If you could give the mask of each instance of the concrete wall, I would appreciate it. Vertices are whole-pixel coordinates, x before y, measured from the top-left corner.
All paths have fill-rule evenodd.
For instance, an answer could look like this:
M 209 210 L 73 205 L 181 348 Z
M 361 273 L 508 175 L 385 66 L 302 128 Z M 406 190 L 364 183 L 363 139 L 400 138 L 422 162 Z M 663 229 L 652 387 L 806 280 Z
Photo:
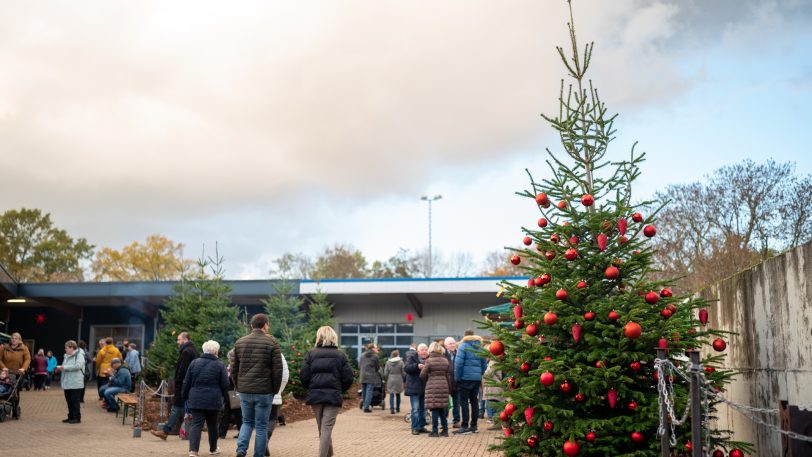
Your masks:
M 779 408 L 782 401 L 798 406 L 812 406 L 812 241 L 718 283 L 701 293 L 705 298 L 719 301 L 710 307 L 710 326 L 739 333 L 729 338 L 727 366 L 742 372 L 731 385 L 725 396 L 736 403 L 767 408 Z M 758 425 L 734 410 L 721 405 L 718 428 L 734 430 L 734 439 L 755 443 L 758 456 L 776 456 L 787 455 L 780 435 Z M 774 416 L 771 423 L 780 425 L 779 416 Z

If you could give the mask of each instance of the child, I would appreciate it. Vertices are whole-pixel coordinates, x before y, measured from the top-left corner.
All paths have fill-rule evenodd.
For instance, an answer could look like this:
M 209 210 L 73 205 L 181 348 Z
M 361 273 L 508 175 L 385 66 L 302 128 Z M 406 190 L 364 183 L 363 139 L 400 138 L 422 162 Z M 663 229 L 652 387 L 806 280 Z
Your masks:
M 429 355 L 420 373 L 420 379 L 425 382 L 425 407 L 431 410 L 432 416 L 432 430 L 428 437 L 448 436 L 447 409 L 449 405 L 448 399 L 452 389 L 452 384 L 451 380 L 453 371 L 450 362 L 444 355 L 444 349 L 441 343 L 433 342 L 429 347 Z M 441 422 L 442 430 L 438 435 L 438 418 Z
M 0 372 L 0 395 L 4 395 L 11 391 L 13 382 L 9 374 L 8 368 L 3 368 Z

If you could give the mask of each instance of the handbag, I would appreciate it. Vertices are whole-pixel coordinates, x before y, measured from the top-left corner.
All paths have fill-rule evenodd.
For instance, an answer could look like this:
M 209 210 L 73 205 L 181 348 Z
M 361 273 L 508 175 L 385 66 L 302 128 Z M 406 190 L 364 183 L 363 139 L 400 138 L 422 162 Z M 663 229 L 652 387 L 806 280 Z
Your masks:
M 183 420 L 181 426 L 179 430 L 179 438 L 182 440 L 189 440 L 189 432 L 191 428 L 191 424 L 192 416 L 190 411 L 188 408 L 188 403 L 184 401 L 184 413 Z
M 234 409 L 240 409 L 241 407 L 239 393 L 233 390 L 228 391 L 229 404 L 229 408 L 233 410 Z

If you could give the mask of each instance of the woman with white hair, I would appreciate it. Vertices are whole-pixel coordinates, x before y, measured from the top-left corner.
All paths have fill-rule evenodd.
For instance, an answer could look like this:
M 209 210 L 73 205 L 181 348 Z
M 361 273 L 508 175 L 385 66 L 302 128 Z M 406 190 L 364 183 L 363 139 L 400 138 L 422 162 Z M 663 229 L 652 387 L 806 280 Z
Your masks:
M 320 440 L 318 457 L 332 457 L 333 453 L 331 436 L 332 430 L 343 401 L 343 394 L 351 385 L 353 381 L 353 374 L 345 354 L 338 347 L 338 336 L 331 326 L 323 326 L 316 332 L 316 347 L 308 352 L 305 358 L 300 371 L 300 376 L 303 386 L 307 388 L 306 403 L 311 406 L 315 414 Z
M 197 457 L 201 438 L 203 422 L 207 423 L 210 453 L 213 455 L 220 452 L 217 445 L 218 437 L 218 428 L 217 424 L 218 414 L 224 402 L 228 402 L 228 375 L 225 367 L 218 357 L 220 346 L 216 341 L 208 340 L 202 346 L 203 355 L 192 361 L 188 369 L 183 383 L 182 394 L 183 399 L 187 401 L 192 417 L 192 422 L 189 432 L 189 457 Z

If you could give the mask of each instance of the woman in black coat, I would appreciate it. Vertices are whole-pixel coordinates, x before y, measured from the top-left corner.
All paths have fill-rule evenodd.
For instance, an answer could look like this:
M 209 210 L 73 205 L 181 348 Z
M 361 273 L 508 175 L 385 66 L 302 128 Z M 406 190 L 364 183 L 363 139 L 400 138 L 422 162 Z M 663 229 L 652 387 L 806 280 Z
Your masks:
M 218 453 L 218 435 L 217 418 L 224 401 L 228 403 L 228 395 L 229 383 L 226 368 L 218 358 L 220 344 L 211 340 L 204 343 L 202 347 L 203 354 L 191 362 L 188 369 L 183 383 L 182 398 L 187 401 L 192 417 L 192 423 L 189 432 L 189 456 L 198 456 L 203 423 L 205 419 L 208 431 L 210 453 Z
M 310 405 L 314 411 L 320 436 L 319 457 L 331 457 L 333 453 L 331 435 L 339 411 L 343 401 L 343 394 L 351 385 L 353 381 L 353 373 L 346 356 L 338 347 L 338 336 L 330 326 L 323 326 L 316 332 L 316 347 L 308 352 L 302 364 L 300 371 L 300 378 L 304 387 L 308 389 L 305 402 Z

